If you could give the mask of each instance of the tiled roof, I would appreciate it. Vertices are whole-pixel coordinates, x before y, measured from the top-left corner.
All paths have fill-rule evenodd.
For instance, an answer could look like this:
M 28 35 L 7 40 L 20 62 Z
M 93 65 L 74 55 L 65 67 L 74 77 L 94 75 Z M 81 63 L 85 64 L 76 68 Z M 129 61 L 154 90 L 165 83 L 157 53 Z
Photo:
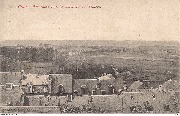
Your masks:
M 96 79 L 74 79 L 74 82 L 73 89 L 76 90 L 80 91 L 82 85 L 86 85 L 87 86 L 89 90 L 94 90 L 98 82 L 98 80 Z
M 59 90 L 59 86 L 62 85 L 63 85 L 64 89 L 65 89 L 65 93 L 72 93 L 72 75 L 68 74 L 51 74 L 49 75 L 51 79 L 52 77 L 52 93 L 56 94 L 56 92 L 57 94 Z
M 116 79 L 111 75 L 113 74 L 109 74 L 102 76 L 97 79 L 101 80 L 107 80 Z
M 28 75 L 24 75 L 26 79 L 22 80 L 22 85 L 28 85 L 26 84 L 31 83 L 33 85 L 46 85 L 50 82 L 48 81 L 49 79 L 49 75 L 44 75 L 30 74 L 26 74 Z
M 101 89 L 106 90 L 108 90 L 108 87 L 111 83 L 114 87 L 116 91 L 117 89 L 117 91 L 123 87 L 123 79 L 119 78 L 118 79 L 104 80 L 100 81 L 101 85 Z
M 136 81 L 133 83 L 132 84 L 129 88 L 132 89 L 138 89 L 143 83 L 139 81 Z
M 53 64 L 51 63 L 33 63 L 33 66 L 38 68 L 47 67 L 52 67 Z

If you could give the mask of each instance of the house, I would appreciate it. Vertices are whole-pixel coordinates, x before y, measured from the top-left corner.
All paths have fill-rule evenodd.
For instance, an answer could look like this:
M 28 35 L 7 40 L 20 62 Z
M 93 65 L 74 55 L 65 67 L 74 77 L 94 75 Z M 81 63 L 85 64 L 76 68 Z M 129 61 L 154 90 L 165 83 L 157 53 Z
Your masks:
M 99 80 L 99 82 L 101 85 L 100 90 L 101 88 L 102 94 L 113 94 L 118 93 L 119 90 L 123 89 L 123 84 L 124 86 L 123 79 L 121 78 L 116 78 L 118 79 L 112 78 L 108 80 Z
M 75 94 L 78 95 L 82 95 L 86 94 L 86 95 L 90 94 L 94 94 L 96 88 L 98 83 L 98 80 L 96 79 L 74 79 L 73 82 L 74 80 L 73 85 L 73 89 Z
M 173 79 L 174 80 L 170 79 L 167 81 L 163 84 L 162 83 L 162 87 L 161 85 L 163 91 L 167 92 L 178 91 L 179 89 L 179 82 L 178 81 Z
M 111 78 L 106 75 L 104 75 L 97 79 L 74 79 L 73 87 L 74 91 L 77 95 L 98 95 L 113 94 L 118 92 L 120 88 L 121 90 L 123 86 L 123 80 L 120 78 L 116 79 L 112 77 L 113 78 Z
M 105 74 L 98 78 L 98 80 L 107 80 L 116 79 L 111 75 L 113 74 L 106 74 L 105 72 Z
M 114 80 L 115 79 L 112 79 L 108 80 L 101 80 L 99 81 L 100 85 L 100 87 L 102 94 L 111 94 L 115 93 Z
M 51 94 L 59 95 L 72 94 L 72 75 L 70 74 L 49 74 L 49 78 L 52 80 L 51 83 Z
M 0 91 L 1 95 L 0 100 L 0 104 L 1 106 L 8 105 L 16 105 L 20 102 L 21 92 L 20 85 L 20 81 L 22 77 L 21 72 L 0 72 Z
M 7 89 L 7 86 L 0 86 L 1 97 L 0 98 L 0 105 L 3 106 L 14 106 L 21 105 L 21 96 L 22 94 L 20 86 L 16 86 L 10 87 L 10 85 Z
M 49 77 L 49 75 L 44 75 L 30 74 L 26 74 L 28 75 L 23 75 L 23 77 L 21 81 L 22 88 L 25 93 L 28 94 L 39 94 L 50 93 L 51 89 L 50 90 L 51 86 L 51 81 Z
M 150 89 L 155 88 L 153 89 L 158 88 L 159 88 L 159 85 L 161 85 L 165 83 L 165 81 L 164 80 L 160 81 L 162 80 L 143 80 L 142 82 L 144 83 L 138 88 L 141 89 Z
M 139 81 L 136 81 L 132 83 L 129 88 L 131 92 L 132 91 L 137 91 L 142 84 L 143 86 L 143 83 Z

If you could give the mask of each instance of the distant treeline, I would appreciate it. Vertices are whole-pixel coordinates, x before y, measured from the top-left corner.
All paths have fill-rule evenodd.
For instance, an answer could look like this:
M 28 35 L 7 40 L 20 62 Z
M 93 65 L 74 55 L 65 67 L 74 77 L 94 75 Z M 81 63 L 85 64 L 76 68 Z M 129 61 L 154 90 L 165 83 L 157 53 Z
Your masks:
M 154 53 L 153 54 L 153 55 L 157 55 L 159 57 L 160 57 L 159 55 L 163 55 L 162 57 L 166 56 L 167 55 L 177 55 L 179 51 L 178 50 L 177 46 L 138 46 L 133 48 L 127 47 L 121 47 L 107 46 L 109 47 L 105 46 L 100 47 L 96 46 L 92 46 L 87 48 L 93 49 L 90 51 L 84 51 L 84 53 L 94 54 L 105 53 L 125 53 L 132 54 L 145 55 Z
M 90 64 L 84 63 L 80 66 L 82 67 L 78 67 L 72 64 L 70 67 L 65 66 L 62 68 L 60 68 L 59 72 L 55 72 L 58 73 L 60 73 L 65 74 L 63 73 L 67 74 L 66 73 L 72 74 L 74 78 L 85 79 L 93 78 L 95 77 L 99 77 L 103 75 L 101 74 L 111 74 L 116 78 L 115 72 L 111 66 L 106 65 L 94 64 Z M 54 73 L 53 71 L 50 73 Z
M 3 55 L 4 56 L 4 60 L 18 61 L 22 61 L 39 62 L 48 62 L 53 60 L 54 51 L 52 47 L 31 47 L 17 46 L 13 47 L 7 46 L 3 46 L 5 47 L 0 47 L 0 55 Z
M 117 77 L 116 73 L 122 73 L 119 76 L 127 78 L 156 78 L 159 80 L 166 78 L 171 78 L 178 77 L 179 65 L 178 66 L 179 57 L 179 53 L 178 49 L 174 46 L 137 46 L 136 48 L 124 47 L 102 46 L 103 47 L 95 46 L 91 46 L 89 47 L 85 46 L 82 48 L 70 46 L 59 46 L 55 49 L 52 47 L 42 45 L 38 47 L 28 46 L 8 46 L 0 47 L 0 55 L 2 55 L 1 60 L 1 66 L 0 71 L 19 71 L 24 69 L 22 65 L 23 63 L 26 64 L 26 60 L 30 65 L 32 61 L 34 64 L 43 63 L 43 67 L 37 70 L 43 70 L 44 73 L 49 73 L 72 74 L 74 78 L 79 78 L 81 79 L 98 77 L 105 73 L 107 74 L 111 74 L 115 77 Z M 33 72 L 31 69 L 33 66 L 28 67 L 29 73 Z M 122 59 L 123 56 L 131 57 L 128 59 Z M 52 63 L 52 67 L 51 65 L 50 68 L 48 63 Z M 117 69 L 116 71 L 112 68 L 114 67 Z M 35 71 L 36 69 L 38 67 L 34 67 Z

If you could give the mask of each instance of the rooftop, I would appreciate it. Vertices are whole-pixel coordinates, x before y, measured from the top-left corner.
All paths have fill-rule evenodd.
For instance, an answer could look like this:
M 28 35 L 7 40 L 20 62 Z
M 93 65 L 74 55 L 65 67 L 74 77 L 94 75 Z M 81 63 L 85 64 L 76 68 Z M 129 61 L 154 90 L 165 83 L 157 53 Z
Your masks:
M 48 81 L 49 79 L 49 75 L 44 75 L 30 74 L 26 74 L 28 75 L 24 75 L 26 79 L 22 80 L 22 85 L 32 84 L 33 85 L 46 85 L 50 82 Z

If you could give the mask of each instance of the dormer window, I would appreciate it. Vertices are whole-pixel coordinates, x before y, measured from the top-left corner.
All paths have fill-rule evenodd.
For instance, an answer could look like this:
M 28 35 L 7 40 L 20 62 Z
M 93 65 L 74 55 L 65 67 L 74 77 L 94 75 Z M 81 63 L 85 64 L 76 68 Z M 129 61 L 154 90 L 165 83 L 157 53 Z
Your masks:
M 92 95 L 96 95 L 96 90 L 92 90 Z
M 106 95 L 106 90 L 101 90 L 101 94 L 104 95 Z
M 7 89 L 11 90 L 13 87 L 13 83 L 6 83 L 6 89 Z
M 82 95 L 87 94 L 87 86 L 86 85 L 82 85 L 81 88 Z

